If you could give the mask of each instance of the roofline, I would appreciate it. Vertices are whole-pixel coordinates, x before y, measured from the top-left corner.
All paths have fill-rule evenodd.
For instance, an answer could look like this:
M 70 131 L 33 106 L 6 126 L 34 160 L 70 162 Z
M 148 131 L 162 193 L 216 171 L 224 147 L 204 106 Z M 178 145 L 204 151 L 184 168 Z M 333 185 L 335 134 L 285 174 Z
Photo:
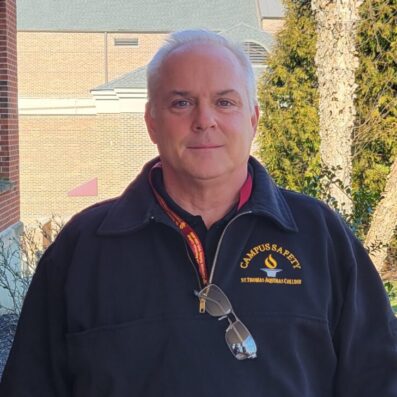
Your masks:
M 148 34 L 169 34 L 175 30 L 161 31 L 157 31 L 143 30 L 145 31 L 121 29 L 117 30 L 70 30 L 64 29 L 60 30 L 48 29 L 49 30 L 43 29 L 18 29 L 17 27 L 17 32 L 26 32 L 49 33 L 49 32 L 56 33 L 125 33 Z M 214 29 L 214 30 L 211 29 L 212 32 L 219 33 L 225 30 Z
M 17 27 L 17 32 L 31 32 L 46 33 L 50 32 L 57 33 L 126 33 L 149 34 L 168 34 L 172 32 L 173 31 L 146 31 L 128 30 L 124 29 L 114 30 L 64 30 L 66 29 L 61 30 L 47 29 L 49 30 L 41 29 L 18 29 Z M 219 32 L 219 30 L 214 30 L 214 32 Z

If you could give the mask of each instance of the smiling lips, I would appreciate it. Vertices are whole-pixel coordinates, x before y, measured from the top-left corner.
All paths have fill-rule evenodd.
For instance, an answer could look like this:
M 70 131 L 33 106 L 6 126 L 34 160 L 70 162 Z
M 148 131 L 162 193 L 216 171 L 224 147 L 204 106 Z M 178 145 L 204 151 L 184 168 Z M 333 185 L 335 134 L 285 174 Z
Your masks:
M 188 146 L 186 147 L 189 149 L 197 150 L 210 149 L 214 149 L 222 147 L 222 145 L 208 144 L 206 145 L 200 145 L 194 146 L 196 145 Z

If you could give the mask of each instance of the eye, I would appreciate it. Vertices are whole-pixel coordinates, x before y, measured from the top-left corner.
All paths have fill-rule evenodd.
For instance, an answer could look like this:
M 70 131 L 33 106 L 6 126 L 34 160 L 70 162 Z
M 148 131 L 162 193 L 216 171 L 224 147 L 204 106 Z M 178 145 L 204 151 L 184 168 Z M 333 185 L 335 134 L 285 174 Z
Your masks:
M 191 104 L 190 101 L 182 99 L 181 100 L 177 100 L 172 102 L 171 106 L 174 108 L 181 109 L 188 107 Z
M 230 107 L 234 105 L 235 104 L 231 101 L 227 99 L 219 99 L 218 101 L 218 105 L 222 107 Z

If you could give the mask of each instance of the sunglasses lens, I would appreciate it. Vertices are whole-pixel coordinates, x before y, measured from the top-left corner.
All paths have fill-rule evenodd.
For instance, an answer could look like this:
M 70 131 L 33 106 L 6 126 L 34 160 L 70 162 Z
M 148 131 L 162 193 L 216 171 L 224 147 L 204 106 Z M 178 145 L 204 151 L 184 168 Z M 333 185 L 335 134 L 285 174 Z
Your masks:
M 232 307 L 230 301 L 220 288 L 213 284 L 210 284 L 201 291 L 199 297 L 205 299 L 206 303 L 206 311 L 212 316 L 216 317 L 220 317 L 228 314 L 232 311 Z
M 257 350 L 256 344 L 250 333 L 241 321 L 238 320 L 230 325 L 226 331 L 226 336 L 225 334 L 226 341 L 230 349 L 234 355 L 237 359 L 241 360 L 249 358 L 255 358 Z

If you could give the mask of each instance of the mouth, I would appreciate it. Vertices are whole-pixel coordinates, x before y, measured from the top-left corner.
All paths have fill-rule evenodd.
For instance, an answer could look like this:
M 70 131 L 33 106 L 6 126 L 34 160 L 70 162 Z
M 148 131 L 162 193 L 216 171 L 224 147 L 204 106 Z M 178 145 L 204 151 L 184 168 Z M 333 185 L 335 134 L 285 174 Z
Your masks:
M 215 149 L 220 148 L 223 146 L 221 145 L 210 144 L 206 144 L 204 145 L 195 145 L 187 146 L 188 149 L 197 150 L 202 150 Z

